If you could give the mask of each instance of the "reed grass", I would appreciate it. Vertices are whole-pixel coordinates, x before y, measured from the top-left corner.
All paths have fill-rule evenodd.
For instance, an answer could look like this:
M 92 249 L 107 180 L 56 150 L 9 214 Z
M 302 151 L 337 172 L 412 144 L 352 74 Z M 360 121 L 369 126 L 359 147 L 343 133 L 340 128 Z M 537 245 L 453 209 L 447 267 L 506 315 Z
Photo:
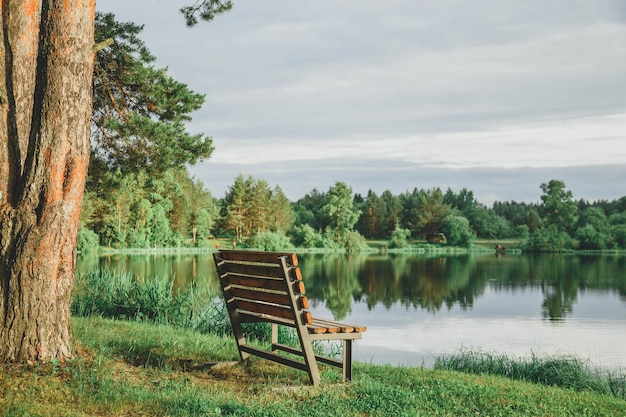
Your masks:
M 72 315 L 78 317 L 96 316 L 100 317 L 169 325 L 179 328 L 197 331 L 204 334 L 225 335 L 232 336 L 231 323 L 220 293 L 218 297 L 200 289 L 193 283 L 184 288 L 174 289 L 172 284 L 174 280 L 169 277 L 157 275 L 150 277 L 139 277 L 126 273 L 119 273 L 104 269 L 98 269 L 88 274 L 78 276 L 75 283 L 75 290 L 72 306 Z M 267 323 L 249 323 L 242 326 L 248 340 L 268 344 L 271 340 L 271 326 Z M 296 332 L 292 329 L 279 326 L 279 342 L 293 346 L 299 344 Z M 333 344 L 316 342 L 314 348 L 316 352 L 336 355 L 337 351 Z
M 226 334 L 230 331 L 230 323 L 223 305 L 214 295 L 200 289 L 193 283 L 182 289 L 173 289 L 173 278 L 165 276 L 138 277 L 127 273 L 120 273 L 104 269 L 97 269 L 87 274 L 77 276 L 72 306 L 72 315 L 80 317 L 95 316 L 127 320 L 144 321 L 159 324 L 165 324 L 199 331 L 203 333 Z
M 533 354 L 528 358 L 512 358 L 506 354 L 492 353 L 481 351 L 462 350 L 454 354 L 438 357 L 435 362 L 434 369 L 456 371 L 480 375 L 484 374 L 502 376 L 511 379 L 570 389 L 577 391 L 592 391 L 626 400 L 626 373 L 615 370 L 609 370 L 592 367 L 589 362 L 574 356 L 547 356 L 543 357 Z

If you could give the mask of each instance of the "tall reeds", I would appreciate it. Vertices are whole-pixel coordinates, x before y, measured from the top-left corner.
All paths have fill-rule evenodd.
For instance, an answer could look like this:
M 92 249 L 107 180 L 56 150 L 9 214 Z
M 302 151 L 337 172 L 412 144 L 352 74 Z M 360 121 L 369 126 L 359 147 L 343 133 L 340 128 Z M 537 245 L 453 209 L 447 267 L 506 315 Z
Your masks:
M 512 379 L 571 389 L 578 391 L 591 391 L 614 396 L 626 400 L 626 374 L 619 371 L 592 368 L 588 362 L 574 356 L 552 356 L 541 357 L 534 354 L 527 358 L 512 358 L 504 354 L 492 353 L 480 351 L 462 350 L 455 354 L 438 357 L 435 362 L 434 369 L 457 371 L 473 374 L 485 374 L 503 376 Z
M 77 277 L 71 313 L 75 316 L 97 316 L 127 320 L 145 321 L 182 327 L 200 331 L 204 333 L 224 334 L 230 330 L 230 324 L 221 303 L 212 295 L 192 284 L 183 289 L 173 289 L 174 280 L 165 276 L 138 277 L 127 273 L 120 273 L 108 270 L 99 269 Z
M 174 279 L 166 276 L 139 277 L 128 273 L 120 273 L 105 269 L 98 269 L 88 274 L 77 276 L 72 306 L 72 315 L 79 317 L 97 316 L 107 318 L 164 324 L 220 336 L 232 334 L 231 324 L 221 294 L 214 295 L 192 283 L 184 288 L 173 288 Z M 252 323 L 244 326 L 247 338 L 264 343 L 271 340 L 271 328 L 265 323 Z M 298 343 L 295 333 L 281 327 L 279 331 L 279 340 L 283 343 L 289 344 Z

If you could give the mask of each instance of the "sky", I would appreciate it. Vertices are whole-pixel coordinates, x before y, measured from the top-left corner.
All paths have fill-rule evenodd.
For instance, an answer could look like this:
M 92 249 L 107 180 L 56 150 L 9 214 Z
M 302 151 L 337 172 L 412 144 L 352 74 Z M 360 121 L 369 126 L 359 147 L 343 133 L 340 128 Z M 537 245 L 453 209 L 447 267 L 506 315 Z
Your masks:
M 215 149 L 210 159 L 190 167 L 190 173 L 218 198 L 224 196 L 238 174 L 265 179 L 295 201 L 315 189 L 324 192 L 341 180 L 365 197 L 369 190 L 399 194 L 415 189 L 471 190 L 479 201 L 490 206 L 494 201 L 540 202 L 540 185 L 554 179 L 562 180 L 577 200 L 613 200 L 626 195 L 626 2 L 622 0 L 472 0 L 314 0 L 234 0 L 233 10 L 189 29 L 177 9 L 196 0 L 98 0 L 98 10 L 115 13 L 117 20 L 144 24 L 142 39 L 157 58 L 157 67 L 168 67 L 168 74 L 207 97 L 202 109 L 192 114 L 189 131 L 212 136 Z

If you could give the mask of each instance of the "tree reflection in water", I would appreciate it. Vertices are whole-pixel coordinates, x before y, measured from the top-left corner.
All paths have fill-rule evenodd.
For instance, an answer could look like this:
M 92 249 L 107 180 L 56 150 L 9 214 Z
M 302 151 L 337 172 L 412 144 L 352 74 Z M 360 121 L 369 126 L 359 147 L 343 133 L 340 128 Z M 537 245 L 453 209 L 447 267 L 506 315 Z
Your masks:
M 350 313 L 353 301 L 365 302 L 370 310 L 379 304 L 389 308 L 397 302 L 409 308 L 419 308 L 435 313 L 445 307 L 449 309 L 456 305 L 464 309 L 471 308 L 476 299 L 482 295 L 487 287 L 497 291 L 511 291 L 536 288 L 541 290 L 544 299 L 540 307 L 542 316 L 550 320 L 562 320 L 572 313 L 579 292 L 588 290 L 617 291 L 626 302 L 626 267 L 623 256 L 577 256 L 560 254 L 488 256 L 465 255 L 447 256 L 405 255 L 400 254 L 380 255 L 304 254 L 299 257 L 309 296 L 315 302 L 323 302 L 338 320 Z
M 612 255 L 576 255 L 548 254 L 491 256 L 481 255 L 466 255 L 356 254 L 300 254 L 300 264 L 307 288 L 308 296 L 314 306 L 323 303 L 339 321 L 351 313 L 354 302 L 365 303 L 370 310 L 381 304 L 388 309 L 397 304 L 410 308 L 418 308 L 434 313 L 457 306 L 463 309 L 471 308 L 487 289 L 497 292 L 512 292 L 530 289 L 540 290 L 544 300 L 539 307 L 543 318 L 556 321 L 565 319 L 572 314 L 580 294 L 589 291 L 616 293 L 626 302 L 626 256 Z M 78 259 L 77 273 L 85 273 L 97 268 L 129 273 L 141 279 L 149 279 L 154 276 L 170 276 L 174 281 L 174 290 L 182 289 L 193 281 L 196 288 L 204 289 L 209 296 L 222 296 L 211 254 L 196 255 L 115 255 L 91 259 Z

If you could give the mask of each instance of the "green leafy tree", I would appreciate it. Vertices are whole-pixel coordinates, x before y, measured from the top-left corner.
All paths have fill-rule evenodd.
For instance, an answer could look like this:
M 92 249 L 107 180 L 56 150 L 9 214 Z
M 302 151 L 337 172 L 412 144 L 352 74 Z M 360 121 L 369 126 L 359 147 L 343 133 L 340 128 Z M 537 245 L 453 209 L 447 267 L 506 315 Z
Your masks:
M 465 217 L 452 215 L 445 218 L 441 229 L 446 237 L 447 245 L 451 246 L 466 247 L 470 247 L 475 238 L 475 233 L 471 228 L 468 220 Z
M 543 221 L 546 226 L 554 226 L 558 232 L 571 232 L 576 222 L 578 208 L 571 191 L 567 190 L 564 182 L 559 180 L 552 180 L 547 183 L 540 184 L 543 192 L 541 196 L 542 204 L 540 208 L 543 216 Z
M 294 221 L 294 215 L 290 202 L 278 186 L 272 191 L 266 180 L 262 179 L 255 180 L 251 175 L 246 178 L 240 173 L 230 188 L 222 202 L 223 218 L 223 225 L 224 229 L 234 234 L 236 241 L 241 242 L 256 235 L 268 232 L 279 232 L 286 233 L 291 227 Z
M 540 228 L 529 235 L 527 241 L 522 245 L 524 250 L 536 252 L 555 252 L 562 251 L 571 247 L 572 243 L 571 238 L 565 231 L 559 231 L 555 225 L 551 225 L 549 226 Z
M 503 238 L 510 237 L 512 233 L 509 222 L 503 217 L 498 215 L 492 210 L 487 209 L 484 205 L 477 204 L 463 213 L 470 223 L 471 228 L 475 231 L 478 236 L 489 239 Z
M 322 209 L 326 203 L 326 194 L 315 189 L 313 190 L 297 201 L 294 205 L 295 225 L 301 225 L 308 224 L 314 229 L 320 232 L 324 231 L 328 225 L 328 220 Z
M 626 248 L 626 210 L 620 212 L 616 211 L 610 215 L 608 219 L 610 227 L 611 235 L 616 245 L 620 248 Z M 626 198 L 623 198 L 619 201 L 626 201 Z
M 543 192 L 541 196 L 542 203 L 539 208 L 542 218 L 541 227 L 529 228 L 532 231 L 527 240 L 524 246 L 527 250 L 536 251 L 560 251 L 570 248 L 572 244 L 571 236 L 577 220 L 578 205 L 573 199 L 573 195 L 571 191 L 567 190 L 563 181 L 557 180 L 551 180 L 550 182 L 541 184 L 541 188 Z
M 326 202 L 322 210 L 328 220 L 329 228 L 339 241 L 343 240 L 347 236 L 348 232 L 352 231 L 359 217 L 360 213 L 354 208 L 352 196 L 352 189 L 345 182 L 337 181 L 334 186 L 330 188 L 326 196 Z
M 543 222 L 538 212 L 538 211 L 533 208 L 532 208 L 527 212 L 526 219 L 526 224 L 528 227 L 529 232 L 533 233 L 543 226 Z
M 602 209 L 595 207 L 589 207 L 581 213 L 579 220 L 579 227 L 576 232 L 575 236 L 579 243 L 580 249 L 602 250 L 613 246 L 613 241 L 610 230 L 608 219 Z

